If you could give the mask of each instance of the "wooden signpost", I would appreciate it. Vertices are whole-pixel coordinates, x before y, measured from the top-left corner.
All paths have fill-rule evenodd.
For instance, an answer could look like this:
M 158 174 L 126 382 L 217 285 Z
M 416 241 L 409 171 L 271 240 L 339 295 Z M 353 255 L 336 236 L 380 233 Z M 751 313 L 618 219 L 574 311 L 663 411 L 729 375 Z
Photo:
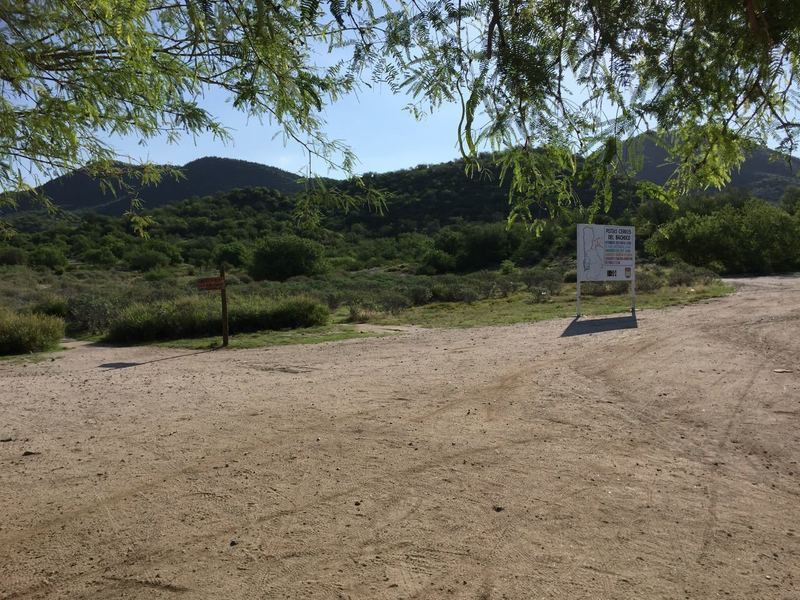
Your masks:
M 229 342 L 228 310 L 227 301 L 226 284 L 224 267 L 221 267 L 219 277 L 211 277 L 199 279 L 197 283 L 198 290 L 209 291 L 220 290 L 221 294 L 222 324 L 223 347 L 228 346 Z

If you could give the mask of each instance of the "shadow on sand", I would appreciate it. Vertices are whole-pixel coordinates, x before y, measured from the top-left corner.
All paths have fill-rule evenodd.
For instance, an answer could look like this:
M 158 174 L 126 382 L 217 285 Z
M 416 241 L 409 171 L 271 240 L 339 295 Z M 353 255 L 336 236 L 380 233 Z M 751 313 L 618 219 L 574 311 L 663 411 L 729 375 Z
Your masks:
M 635 313 L 626 316 L 591 319 L 584 319 L 577 317 L 572 321 L 562 333 L 560 337 L 567 337 L 626 329 L 635 329 L 639 327 Z
M 149 364 L 159 362 L 207 353 L 215 351 L 215 349 L 204 350 L 156 359 L 148 361 L 138 362 L 115 362 L 100 364 L 97 368 L 110 370 L 117 369 L 122 369 Z

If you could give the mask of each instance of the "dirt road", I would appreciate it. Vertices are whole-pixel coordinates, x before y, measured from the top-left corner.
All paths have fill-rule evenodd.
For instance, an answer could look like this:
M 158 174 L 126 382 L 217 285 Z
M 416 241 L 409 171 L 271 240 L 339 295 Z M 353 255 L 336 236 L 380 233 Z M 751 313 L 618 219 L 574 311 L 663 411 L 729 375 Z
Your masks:
M 0 364 L 0 440 L 0 474 L 0 598 L 344 598 L 777 599 L 800 597 L 800 278 L 740 280 L 738 294 L 690 307 L 639 313 L 638 328 L 619 329 L 631 322 L 608 321 L 591 335 L 568 320 L 498 328 L 411 331 L 395 337 L 306 346 L 199 353 L 142 347 L 123 350 L 82 344 L 52 360 L 31 364 Z

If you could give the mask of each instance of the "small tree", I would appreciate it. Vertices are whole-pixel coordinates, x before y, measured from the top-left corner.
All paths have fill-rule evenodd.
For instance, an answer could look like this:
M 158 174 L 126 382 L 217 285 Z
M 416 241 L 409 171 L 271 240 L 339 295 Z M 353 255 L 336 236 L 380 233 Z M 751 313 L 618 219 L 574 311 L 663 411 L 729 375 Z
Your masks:
M 170 262 L 170 258 L 165 254 L 156 250 L 155 249 L 135 249 L 125 256 L 125 260 L 131 269 L 139 271 L 149 271 L 161 267 L 167 266 Z
M 67 259 L 62 248 L 54 245 L 45 245 L 37 248 L 30 254 L 30 261 L 32 265 L 47 267 L 53 269 L 64 268 L 67 264 Z
M 301 275 L 312 275 L 319 272 L 323 269 L 323 246 L 309 239 L 287 234 L 262 240 L 255 248 L 249 270 L 250 275 L 256 280 L 270 280 L 283 281 L 291 277 Z
M 240 242 L 233 242 L 225 244 L 217 245 L 214 249 L 212 255 L 212 260 L 215 265 L 228 265 L 234 267 L 241 267 L 248 263 L 249 257 L 249 251 L 247 247 Z

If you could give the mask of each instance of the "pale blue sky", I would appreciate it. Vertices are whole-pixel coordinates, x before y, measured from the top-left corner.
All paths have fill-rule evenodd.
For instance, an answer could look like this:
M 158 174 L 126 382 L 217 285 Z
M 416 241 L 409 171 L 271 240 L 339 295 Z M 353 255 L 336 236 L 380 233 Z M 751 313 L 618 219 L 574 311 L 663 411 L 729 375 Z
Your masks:
M 456 105 L 447 105 L 418 122 L 404 107 L 411 101 L 407 96 L 393 94 L 384 86 L 362 89 L 357 95 L 350 95 L 325 108 L 326 132 L 329 138 L 341 140 L 351 147 L 358 157 L 355 173 L 378 172 L 414 167 L 419 164 L 443 162 L 457 157 L 456 134 L 460 111 Z M 285 143 L 279 127 L 247 116 L 232 107 L 221 91 L 209 92 L 201 104 L 210 111 L 230 130 L 231 140 L 224 143 L 208 135 L 195 137 L 185 136 L 176 144 L 168 144 L 165 139 L 154 138 L 141 145 L 136 137 L 112 138 L 112 143 L 121 155 L 140 160 L 179 165 L 204 156 L 230 157 L 270 165 L 297 173 L 307 171 L 308 156 L 298 144 L 291 140 Z M 330 173 L 320 159 L 314 159 L 312 167 L 317 174 L 337 176 L 341 173 Z

